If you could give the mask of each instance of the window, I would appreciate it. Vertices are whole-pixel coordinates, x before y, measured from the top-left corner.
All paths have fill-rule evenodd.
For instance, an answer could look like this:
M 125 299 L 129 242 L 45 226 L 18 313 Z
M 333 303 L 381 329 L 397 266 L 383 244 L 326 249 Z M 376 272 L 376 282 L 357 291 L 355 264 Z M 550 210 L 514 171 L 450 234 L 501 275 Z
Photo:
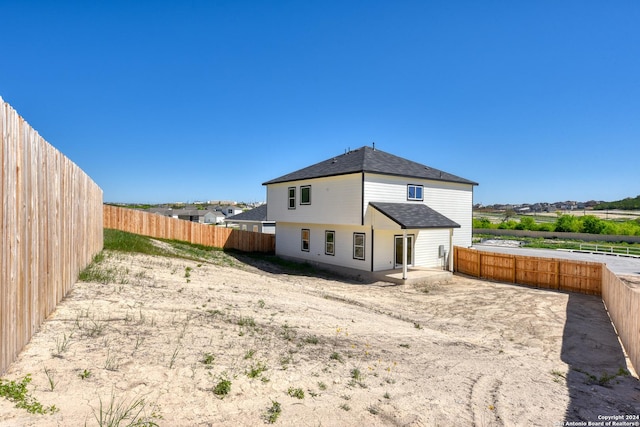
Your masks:
M 288 208 L 291 209 L 295 209 L 296 205 L 296 188 L 294 187 L 289 187 L 288 190 Z
M 335 255 L 335 232 L 333 231 L 325 231 L 325 254 L 328 255 Z
M 309 252 L 310 248 L 310 230 L 308 229 L 302 229 L 301 236 L 301 250 L 304 251 Z
M 407 200 L 423 201 L 423 186 L 421 185 L 415 185 L 409 184 L 407 187 Z
M 300 204 L 303 205 L 310 205 L 311 203 L 311 186 L 301 186 L 300 189 Z
M 353 238 L 353 259 L 364 260 L 365 258 L 365 233 L 354 233 Z

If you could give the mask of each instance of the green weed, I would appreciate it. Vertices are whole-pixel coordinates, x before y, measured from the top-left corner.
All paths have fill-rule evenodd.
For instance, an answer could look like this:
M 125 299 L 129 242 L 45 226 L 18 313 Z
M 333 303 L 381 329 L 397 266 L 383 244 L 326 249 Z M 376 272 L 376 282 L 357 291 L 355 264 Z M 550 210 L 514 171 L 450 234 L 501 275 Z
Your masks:
M 225 378 L 221 378 L 214 388 L 213 391 L 214 394 L 220 397 L 224 397 L 224 396 L 228 395 L 231 389 L 231 381 Z
M 212 365 L 215 359 L 215 357 L 213 354 L 209 353 L 205 353 L 201 361 L 204 364 L 210 366 L 208 365 Z
M 272 403 L 271 407 L 267 409 L 267 413 L 265 417 L 266 422 L 270 424 L 272 424 L 276 422 L 278 418 L 281 414 L 282 410 L 280 403 L 276 401 L 272 401 Z
M 17 408 L 24 409 L 33 414 L 51 414 L 56 412 L 59 410 L 53 405 L 45 407 L 39 402 L 28 392 L 27 387 L 32 380 L 31 375 L 27 374 L 21 381 L 17 382 L 0 379 L 0 397 L 4 397 L 10 401 L 15 403 Z
M 335 360 L 342 363 L 343 362 L 343 358 L 342 357 L 339 353 L 335 352 L 333 352 L 330 356 L 329 358 L 332 360 Z
M 55 377 L 54 373 L 45 366 L 44 369 L 45 374 L 47 377 L 50 389 L 50 391 L 53 391 L 55 388 L 56 384 Z
M 143 398 L 137 398 L 131 401 L 124 400 L 117 400 L 113 392 L 109 401 L 106 405 L 100 397 L 100 404 L 98 410 L 92 408 L 95 419 L 100 427 L 116 427 L 122 425 L 141 427 L 157 427 L 158 425 L 155 420 L 162 417 L 154 412 L 149 416 L 146 415 L 147 403 Z
M 263 374 L 262 373 L 268 369 L 266 365 L 260 362 L 259 362 L 254 365 L 252 365 L 246 373 L 248 377 L 253 379 L 258 377 Z
M 287 394 L 292 397 L 294 397 L 298 399 L 304 399 L 304 393 L 303 389 L 299 388 L 297 388 L 289 387 Z

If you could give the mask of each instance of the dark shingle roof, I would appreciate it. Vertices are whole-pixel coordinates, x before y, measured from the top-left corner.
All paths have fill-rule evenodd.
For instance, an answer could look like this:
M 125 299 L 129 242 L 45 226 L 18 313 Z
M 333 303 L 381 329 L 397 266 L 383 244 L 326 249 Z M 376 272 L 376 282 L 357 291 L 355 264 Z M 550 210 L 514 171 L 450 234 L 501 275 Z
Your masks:
M 250 210 L 228 217 L 227 221 L 237 220 L 235 221 L 267 221 L 267 206 L 268 205 L 264 204 L 260 206 Z
M 365 146 L 360 148 L 282 176 L 263 183 L 265 185 L 306 179 L 335 176 L 361 172 L 377 173 L 381 174 L 461 183 L 477 185 L 477 183 L 422 164 L 405 159 L 370 147 Z
M 398 203 L 370 202 L 370 205 L 395 222 L 403 229 L 453 228 L 460 228 L 460 225 L 443 215 L 423 204 L 417 203 Z

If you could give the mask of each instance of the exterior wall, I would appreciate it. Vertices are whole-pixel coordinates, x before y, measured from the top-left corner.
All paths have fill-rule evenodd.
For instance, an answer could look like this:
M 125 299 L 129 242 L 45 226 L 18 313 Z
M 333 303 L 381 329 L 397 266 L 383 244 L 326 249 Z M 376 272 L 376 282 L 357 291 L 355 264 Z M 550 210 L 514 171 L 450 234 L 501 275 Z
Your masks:
M 439 246 L 443 244 L 447 258 L 449 255 L 449 229 L 436 229 L 434 230 L 420 230 L 416 240 L 415 255 L 416 265 L 431 268 L 439 268 L 443 267 L 444 259 L 439 256 Z
M 268 185 L 267 190 L 268 210 L 267 219 L 278 221 L 278 227 L 280 222 L 290 222 L 323 224 L 329 222 L 341 225 L 361 225 L 362 217 L 361 195 L 362 191 L 362 177 L 360 173 L 345 175 L 336 177 L 320 178 Z M 300 205 L 300 186 L 311 185 L 311 205 Z M 288 188 L 296 186 L 296 209 L 288 209 Z
M 453 244 L 460 246 L 470 246 L 472 239 L 472 220 L 473 186 L 469 184 L 464 184 L 445 182 L 372 174 L 366 174 L 365 181 L 365 196 L 363 202 L 366 210 L 374 210 L 367 205 L 372 201 L 376 201 L 396 203 L 407 203 L 407 184 L 424 185 L 424 201 L 411 203 L 423 203 L 462 226 L 458 229 L 454 229 Z
M 276 255 L 293 258 L 312 263 L 316 262 L 341 266 L 360 270 L 371 271 L 371 228 L 359 226 L 354 227 L 331 224 L 310 224 L 277 222 Z M 365 233 L 365 260 L 353 259 L 353 232 Z M 335 255 L 325 255 L 325 234 L 327 230 L 335 232 Z M 304 227 L 310 230 L 310 251 L 301 251 L 301 231 Z
M 407 230 L 407 235 L 414 235 L 413 265 L 418 267 L 435 268 L 441 268 L 443 265 L 443 259 L 439 257 L 439 246 L 444 245 L 448 257 L 449 247 L 449 229 L 437 229 L 435 230 Z M 374 253 L 374 271 L 379 271 L 393 269 L 395 266 L 395 236 L 399 236 L 403 235 L 403 230 L 399 229 L 376 229 L 374 237 L 375 252 Z

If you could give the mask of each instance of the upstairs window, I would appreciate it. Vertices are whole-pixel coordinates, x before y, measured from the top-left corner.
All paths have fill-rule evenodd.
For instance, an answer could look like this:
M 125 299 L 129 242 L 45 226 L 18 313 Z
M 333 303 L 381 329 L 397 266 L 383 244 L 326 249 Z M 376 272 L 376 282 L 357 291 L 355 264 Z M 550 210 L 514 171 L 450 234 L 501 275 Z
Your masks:
M 423 186 L 421 185 L 417 185 L 409 184 L 407 187 L 407 200 L 414 201 L 422 201 L 424 200 L 423 193 Z
M 289 187 L 288 190 L 288 208 L 291 209 L 295 209 L 296 205 L 296 187 Z
M 310 230 L 308 229 L 302 229 L 301 234 L 301 250 L 304 251 L 309 252 L 310 250 Z
M 310 205 L 311 203 L 311 186 L 301 186 L 300 189 L 300 204 L 303 205 Z

